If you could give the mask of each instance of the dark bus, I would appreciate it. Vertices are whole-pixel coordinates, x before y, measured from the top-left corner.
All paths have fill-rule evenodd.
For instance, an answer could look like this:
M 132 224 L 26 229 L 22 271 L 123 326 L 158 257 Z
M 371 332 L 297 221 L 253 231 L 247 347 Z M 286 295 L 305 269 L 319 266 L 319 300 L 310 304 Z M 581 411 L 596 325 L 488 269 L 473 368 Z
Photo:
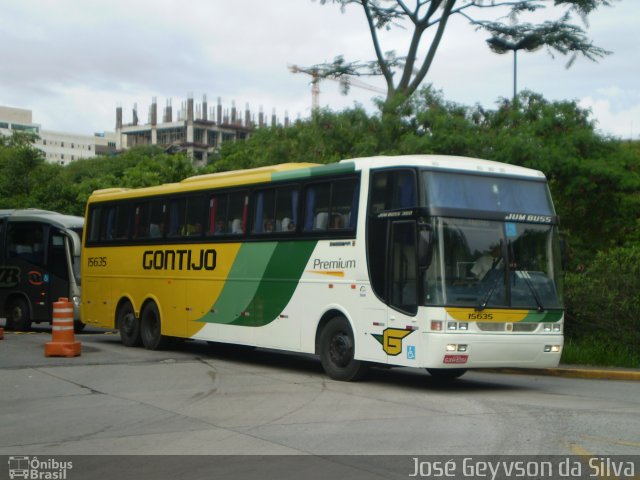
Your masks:
M 24 209 L 20 210 L 0 210 L 0 315 L 4 316 L 7 330 L 28 331 L 33 323 L 51 322 L 52 314 L 52 303 L 65 296 L 73 303 L 75 324 L 78 331 L 84 326 L 80 319 L 79 311 L 80 299 L 80 257 L 82 233 L 84 222 L 84 218 L 38 209 Z

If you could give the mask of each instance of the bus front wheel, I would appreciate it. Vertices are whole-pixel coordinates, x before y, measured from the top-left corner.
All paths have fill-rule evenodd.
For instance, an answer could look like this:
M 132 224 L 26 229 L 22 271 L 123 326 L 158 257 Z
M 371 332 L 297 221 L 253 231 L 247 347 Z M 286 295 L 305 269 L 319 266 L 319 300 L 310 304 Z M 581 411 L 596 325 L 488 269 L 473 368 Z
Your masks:
M 323 368 L 329 377 L 335 380 L 344 381 L 355 381 L 363 378 L 368 369 L 368 365 L 364 362 L 360 361 L 354 359 L 355 345 L 353 333 L 350 325 L 347 319 L 342 316 L 338 316 L 331 319 L 323 329 L 320 338 L 320 357 Z
M 140 346 L 142 342 L 140 332 L 140 322 L 136 319 L 134 311 L 132 306 L 129 302 L 125 302 L 119 307 L 117 315 L 117 327 L 120 331 L 121 341 L 125 346 L 132 347 Z
M 155 303 L 151 302 L 143 307 L 140 320 L 140 330 L 143 346 L 149 350 L 157 350 L 166 348 L 169 343 L 169 337 L 163 336 L 161 333 L 161 323 L 159 311 Z
M 31 327 L 32 321 L 30 316 L 29 307 L 26 301 L 22 298 L 15 298 L 10 302 L 6 311 L 7 316 L 6 323 L 7 329 L 19 331 L 29 331 Z

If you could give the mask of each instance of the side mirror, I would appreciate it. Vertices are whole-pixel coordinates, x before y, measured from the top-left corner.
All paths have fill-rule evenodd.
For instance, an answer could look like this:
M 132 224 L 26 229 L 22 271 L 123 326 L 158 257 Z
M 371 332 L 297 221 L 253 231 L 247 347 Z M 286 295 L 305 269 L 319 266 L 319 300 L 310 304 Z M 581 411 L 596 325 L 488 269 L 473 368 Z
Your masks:
M 568 241 L 565 235 L 561 231 L 559 237 L 561 268 L 566 271 L 568 267 L 569 257 L 569 248 Z
M 427 269 L 431 263 L 433 250 L 432 245 L 432 238 L 431 225 L 424 223 L 418 223 L 419 232 L 418 239 L 417 258 L 419 269 Z

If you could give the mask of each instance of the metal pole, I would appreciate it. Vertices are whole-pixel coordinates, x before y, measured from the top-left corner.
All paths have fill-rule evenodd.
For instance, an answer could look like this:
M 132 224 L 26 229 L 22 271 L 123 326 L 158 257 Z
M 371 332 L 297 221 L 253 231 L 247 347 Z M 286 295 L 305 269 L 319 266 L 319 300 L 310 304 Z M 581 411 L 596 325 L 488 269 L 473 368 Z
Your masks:
M 514 48 L 513 53 L 514 51 L 514 58 L 513 87 L 513 102 L 515 103 L 517 95 L 517 49 Z

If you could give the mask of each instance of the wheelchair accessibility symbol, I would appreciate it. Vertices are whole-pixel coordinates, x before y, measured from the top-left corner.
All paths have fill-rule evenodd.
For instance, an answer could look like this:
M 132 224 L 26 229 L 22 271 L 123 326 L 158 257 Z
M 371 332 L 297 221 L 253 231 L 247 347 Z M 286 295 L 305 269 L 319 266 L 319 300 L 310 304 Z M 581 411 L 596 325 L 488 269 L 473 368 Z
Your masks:
M 408 345 L 407 348 L 407 359 L 411 360 L 415 360 L 416 358 L 416 353 L 415 346 L 411 345 Z

